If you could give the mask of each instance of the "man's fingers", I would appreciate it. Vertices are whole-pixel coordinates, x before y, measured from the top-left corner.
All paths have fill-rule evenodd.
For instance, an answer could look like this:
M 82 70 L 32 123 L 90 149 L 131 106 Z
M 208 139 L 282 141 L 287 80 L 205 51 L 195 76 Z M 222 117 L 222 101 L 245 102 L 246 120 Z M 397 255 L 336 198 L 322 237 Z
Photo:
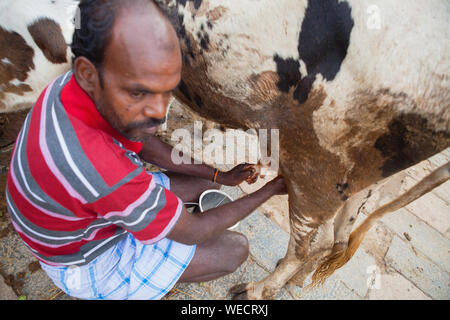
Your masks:
M 247 177 L 247 178 L 255 174 L 255 170 L 256 172 L 255 168 L 251 167 L 246 167 L 242 173 L 245 174 L 243 175 Z
M 254 173 L 246 179 L 246 181 L 248 184 L 252 184 L 256 182 L 259 176 L 259 174 L 258 173 Z
M 254 171 L 255 169 L 255 165 L 253 164 L 245 164 L 244 166 L 244 170 L 248 170 L 250 169 Z

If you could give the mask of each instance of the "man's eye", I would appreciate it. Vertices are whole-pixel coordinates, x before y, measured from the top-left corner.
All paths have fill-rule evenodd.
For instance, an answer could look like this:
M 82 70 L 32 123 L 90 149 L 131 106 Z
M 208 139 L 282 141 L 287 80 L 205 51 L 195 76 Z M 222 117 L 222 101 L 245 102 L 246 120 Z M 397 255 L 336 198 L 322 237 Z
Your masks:
M 144 95 L 144 93 L 139 91 L 134 91 L 136 92 L 130 92 L 130 96 L 134 99 L 141 99 Z

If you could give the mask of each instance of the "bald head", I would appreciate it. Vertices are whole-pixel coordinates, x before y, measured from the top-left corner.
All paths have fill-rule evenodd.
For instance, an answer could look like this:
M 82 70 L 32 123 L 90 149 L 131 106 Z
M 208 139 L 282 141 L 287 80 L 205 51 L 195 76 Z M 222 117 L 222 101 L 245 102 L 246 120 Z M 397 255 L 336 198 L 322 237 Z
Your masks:
M 149 44 L 163 50 L 170 50 L 179 49 L 178 44 L 178 39 L 174 29 L 167 18 L 158 6 L 152 0 L 139 0 L 129 2 L 127 1 L 127 5 L 122 7 L 117 13 L 116 22 L 113 29 L 113 33 L 119 33 L 128 37 L 134 36 L 136 38 L 142 37 L 154 42 Z M 129 34 L 125 34 L 125 32 L 129 32 Z
M 105 52 L 104 67 L 119 68 L 120 72 L 124 72 L 133 76 L 138 76 L 143 73 L 148 73 L 156 67 L 164 69 L 160 71 L 172 73 L 181 71 L 181 54 L 177 36 L 172 26 L 164 15 L 156 5 L 151 1 L 139 0 L 139 4 L 129 5 L 122 8 L 117 14 L 113 28 L 111 38 L 106 48 Z
M 79 4 L 80 12 L 80 27 L 75 29 L 71 46 L 74 57 L 74 61 L 81 56 L 88 58 L 93 64 L 97 66 L 101 65 L 105 56 L 107 47 L 111 40 L 116 22 L 119 16 L 128 16 L 136 14 L 145 15 L 148 28 L 144 29 L 139 26 L 133 31 L 140 31 L 147 32 L 158 26 L 165 25 L 171 27 L 169 23 L 157 5 L 151 0 L 81 0 Z M 169 41 L 159 43 L 170 47 L 177 44 L 173 43 L 174 38 L 172 36 Z M 166 40 L 164 37 L 170 34 L 166 32 L 165 34 L 158 33 L 162 36 L 162 40 Z M 166 28 L 166 31 L 172 31 L 170 35 L 174 36 L 175 32 Z M 159 28 L 158 32 L 164 31 Z

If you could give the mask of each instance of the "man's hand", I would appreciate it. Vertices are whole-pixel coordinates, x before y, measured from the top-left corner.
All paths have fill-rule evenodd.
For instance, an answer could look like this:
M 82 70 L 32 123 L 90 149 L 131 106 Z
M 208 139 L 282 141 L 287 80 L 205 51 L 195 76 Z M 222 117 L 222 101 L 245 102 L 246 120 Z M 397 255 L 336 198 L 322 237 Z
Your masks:
M 268 188 L 276 195 L 284 195 L 288 193 L 288 191 L 283 177 L 281 176 L 279 176 L 274 179 L 270 181 L 263 187 Z
M 244 181 L 250 184 L 255 183 L 257 179 L 259 174 L 256 170 L 255 165 L 249 164 L 244 163 L 237 166 L 231 170 L 227 172 L 219 172 L 218 176 L 216 180 L 219 184 L 230 186 L 234 186 L 238 185 Z
M 184 207 L 180 218 L 172 230 L 167 237 L 170 239 L 189 245 L 202 243 L 208 240 L 216 237 L 226 229 L 234 225 L 239 221 L 246 217 L 263 203 L 273 196 L 278 195 L 287 194 L 287 189 L 284 179 L 280 176 L 278 176 L 253 193 L 248 194 L 234 201 L 206 211 L 201 215 L 188 213 Z M 242 165 L 237 167 L 244 170 L 245 166 Z M 236 168 L 230 171 L 236 170 L 236 172 L 241 172 Z

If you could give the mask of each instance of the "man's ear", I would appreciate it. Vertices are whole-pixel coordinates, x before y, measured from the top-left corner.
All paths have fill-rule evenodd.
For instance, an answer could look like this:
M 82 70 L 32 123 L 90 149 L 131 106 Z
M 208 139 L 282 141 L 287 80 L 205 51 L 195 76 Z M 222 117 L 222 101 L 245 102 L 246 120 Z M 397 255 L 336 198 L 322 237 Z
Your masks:
M 74 62 L 74 66 L 73 66 L 75 78 L 80 86 L 91 98 L 95 100 L 94 98 L 99 89 L 100 84 L 99 79 L 99 75 L 95 66 L 90 60 L 84 57 L 78 57 Z

